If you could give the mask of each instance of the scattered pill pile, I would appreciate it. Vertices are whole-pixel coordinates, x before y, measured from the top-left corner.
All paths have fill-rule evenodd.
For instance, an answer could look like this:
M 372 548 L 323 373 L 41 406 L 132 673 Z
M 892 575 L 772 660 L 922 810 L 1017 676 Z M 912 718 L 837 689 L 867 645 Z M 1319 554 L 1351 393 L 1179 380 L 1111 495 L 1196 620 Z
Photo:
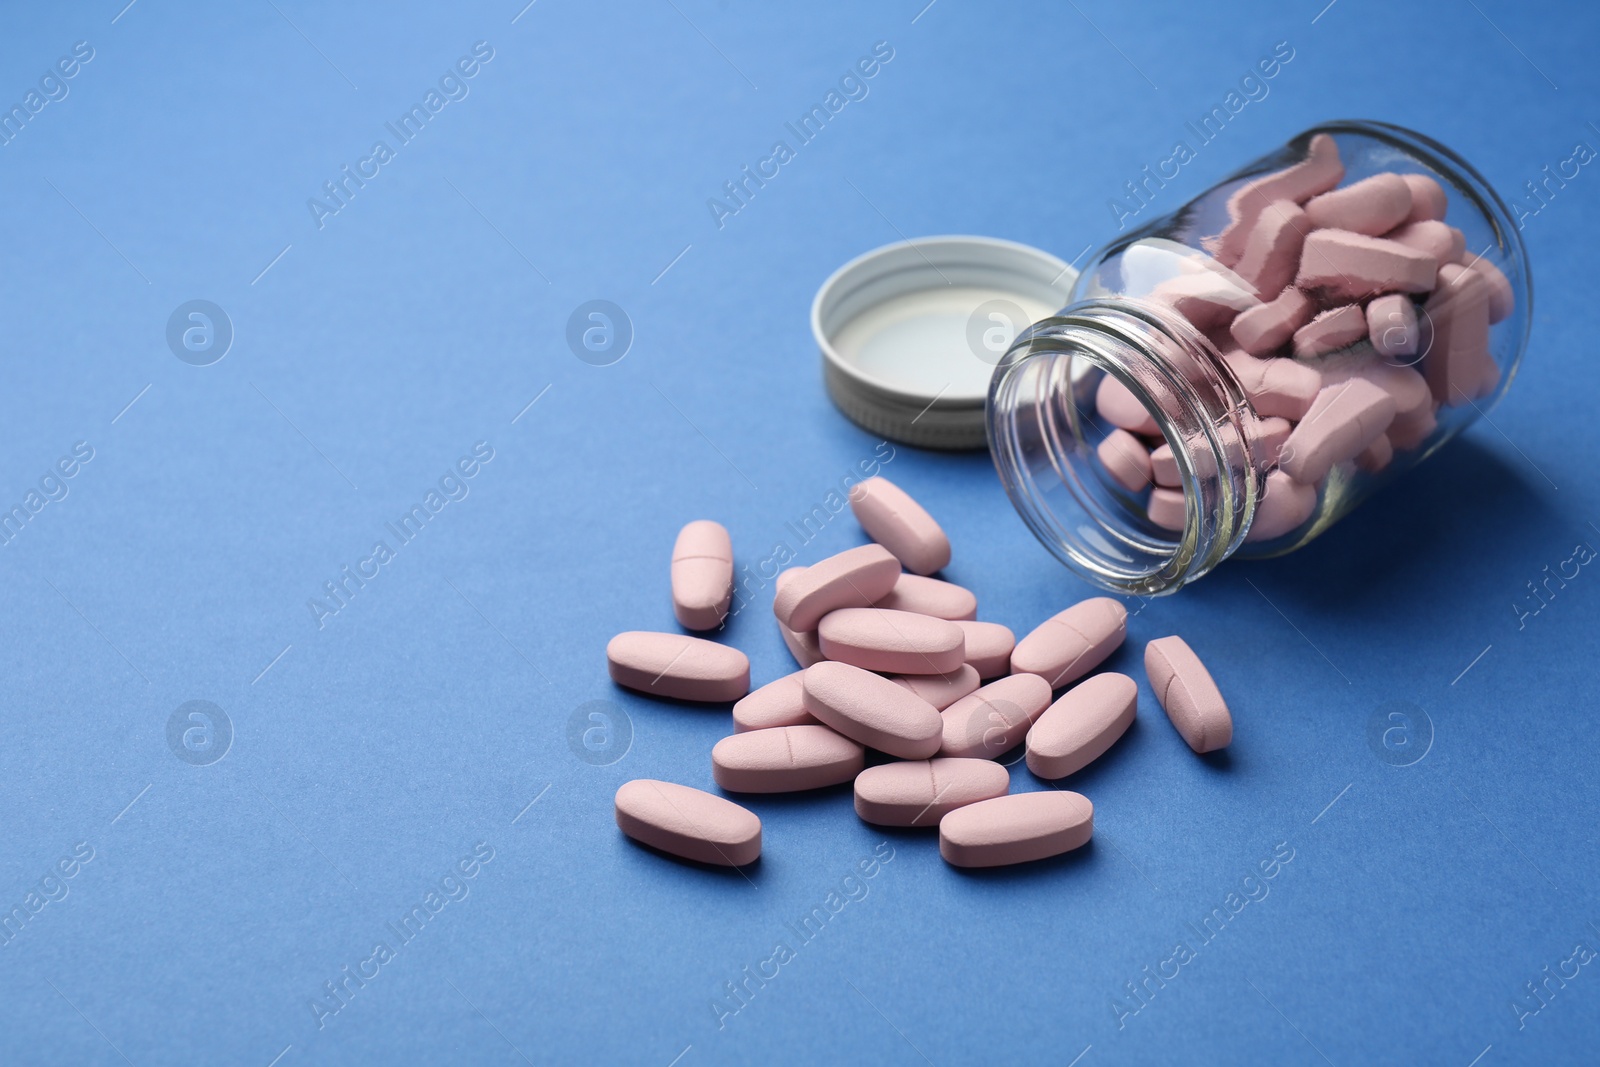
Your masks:
M 1346 172 L 1333 137 L 1318 133 L 1301 163 L 1245 182 L 1228 200 L 1228 223 L 1203 254 L 1183 261 L 1182 273 L 1156 285 L 1147 298 L 1169 305 L 1212 341 L 1262 417 L 1257 460 L 1272 468 L 1248 540 L 1269 540 L 1290 532 L 1311 517 L 1330 472 L 1346 463 L 1372 473 L 1387 467 L 1396 452 L 1418 449 L 1436 427 L 1439 407 L 1473 402 L 1495 391 L 1501 373 L 1489 351 L 1489 329 L 1513 311 L 1513 288 L 1497 267 L 1466 249 L 1463 233 L 1444 221 L 1448 197 L 1439 182 L 1426 174 L 1377 173 L 1340 188 Z M 1164 529 L 1183 530 L 1186 512 L 1177 463 L 1149 412 L 1123 383 L 1107 374 L 1096 391 L 1096 410 L 1114 428 L 1096 449 L 1105 472 L 1131 494 L 1151 490 L 1144 509 L 1151 522 Z
M 1028 770 L 1051 783 L 1075 773 L 1109 750 L 1135 720 L 1138 685 L 1123 673 L 1089 674 L 1123 644 L 1127 614 L 1119 602 L 1105 597 L 1085 600 L 1046 620 L 1018 642 L 1002 624 L 976 621 L 977 599 L 969 590 L 930 576 L 950 562 L 950 542 L 938 523 L 905 492 L 879 476 L 854 487 L 849 503 L 873 542 L 779 574 L 773 608 L 778 627 L 801 669 L 750 691 L 750 661 L 735 648 L 679 633 L 630 631 L 615 636 L 606 647 L 610 676 L 618 685 L 678 701 L 732 702 L 733 732 L 711 749 L 712 778 L 726 792 L 759 794 L 803 791 L 854 782 L 856 814 L 868 824 L 938 828 L 941 856 L 956 867 L 989 867 L 1041 859 L 1081 847 L 1093 834 L 1093 804 L 1079 793 L 1059 789 L 1011 794 L 1009 771 L 995 759 L 1025 743 Z M 642 778 L 622 785 L 615 797 L 616 823 L 627 836 L 665 852 L 711 865 L 742 866 L 761 854 L 761 822 L 754 813 L 723 797 L 685 785 Z M 1224 748 L 1232 739 L 1231 715 L 1210 675 L 1183 639 L 1172 635 L 1149 643 L 1144 654 L 1147 677 L 1176 730 L 1197 753 Z M 681 531 L 672 555 L 671 582 L 675 615 L 686 628 L 708 631 L 722 624 L 731 602 L 734 575 L 731 538 L 718 523 L 697 520 Z M 895 760 L 867 766 L 867 748 Z

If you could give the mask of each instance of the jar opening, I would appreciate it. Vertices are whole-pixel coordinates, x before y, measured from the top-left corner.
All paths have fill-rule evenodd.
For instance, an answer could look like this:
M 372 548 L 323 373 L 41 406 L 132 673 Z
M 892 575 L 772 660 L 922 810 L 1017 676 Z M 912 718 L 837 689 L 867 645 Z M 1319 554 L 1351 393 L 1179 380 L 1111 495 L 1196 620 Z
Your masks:
M 1239 385 L 1210 344 L 1185 322 L 1145 301 L 1097 298 L 1073 305 L 1021 335 L 995 370 L 987 413 L 991 452 L 1008 495 L 1036 536 L 1066 565 L 1095 586 L 1140 596 L 1169 593 L 1209 571 L 1242 540 L 1261 489 L 1250 447 L 1256 421 Z M 1103 389 L 1120 392 L 1119 424 L 1144 422 L 1144 432 L 1163 435 L 1171 454 L 1162 479 L 1178 486 L 1155 485 L 1145 447 L 1105 416 L 1096 395 Z

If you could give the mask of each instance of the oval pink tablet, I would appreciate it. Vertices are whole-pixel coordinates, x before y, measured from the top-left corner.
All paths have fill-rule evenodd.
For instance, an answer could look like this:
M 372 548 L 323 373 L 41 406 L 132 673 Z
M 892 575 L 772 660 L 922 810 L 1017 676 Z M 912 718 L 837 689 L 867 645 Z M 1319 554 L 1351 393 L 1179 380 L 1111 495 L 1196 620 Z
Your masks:
M 1149 486 L 1151 479 L 1150 457 L 1147 449 L 1140 440 L 1127 431 L 1119 428 L 1106 435 L 1095 451 L 1106 472 L 1114 482 L 1131 493 L 1136 493 Z
M 875 825 L 909 827 L 933 827 L 950 811 L 970 804 L 1006 795 L 1009 789 L 1009 775 L 1006 768 L 987 759 L 935 758 L 930 760 L 888 763 L 865 769 L 855 780 L 855 810 L 862 820 Z
M 639 779 L 622 784 L 615 796 L 615 819 L 620 830 L 635 841 L 689 860 L 724 866 L 742 866 L 757 860 L 761 851 L 761 822 L 756 815 L 736 803 L 707 792 L 682 785 L 650 779 Z
M 874 671 L 901 674 L 944 674 L 957 671 L 965 661 L 964 636 L 959 626 L 950 621 L 912 613 L 878 608 L 844 608 L 829 613 L 822 618 L 817 630 L 821 651 L 829 659 Z
M 797 664 L 803 669 L 827 658 L 821 652 L 819 640 L 815 631 L 800 633 L 791 630 L 777 622 L 781 637 Z
M 1437 286 L 1424 305 L 1421 348 L 1427 353 L 1421 366 L 1434 398 L 1443 404 L 1460 405 L 1480 396 L 1483 384 L 1492 373 L 1494 382 L 1498 380 L 1498 369 L 1489 353 L 1490 286 L 1476 269 L 1450 264 L 1439 269 Z
M 1107 751 L 1126 731 L 1135 719 L 1137 702 L 1137 683 L 1126 675 L 1109 672 L 1086 678 L 1048 708 L 1028 732 L 1026 762 L 1031 771 L 1042 778 L 1059 779 L 1077 772 Z
M 1159 432 L 1153 417 L 1132 391 L 1108 373 L 1102 379 L 1096 391 L 1096 409 L 1101 416 L 1113 425 L 1135 433 L 1154 434 Z
M 1184 494 L 1181 490 L 1165 488 L 1157 488 L 1152 490 L 1146 504 L 1146 511 L 1149 518 L 1156 526 L 1172 531 L 1181 531 L 1185 528 L 1187 513 Z
M 1356 457 L 1356 464 L 1360 469 L 1374 473 L 1382 470 L 1392 461 L 1394 453 L 1393 446 L 1385 435 L 1381 434 Z
M 797 671 L 760 687 L 736 702 L 731 710 L 735 729 L 739 732 L 800 725 L 814 725 L 817 721 L 804 708 L 801 672 Z
M 1305 418 L 1294 429 L 1285 443 L 1281 469 L 1301 484 L 1315 485 L 1321 482 L 1335 465 L 1352 459 L 1385 430 L 1395 415 L 1395 399 L 1380 386 L 1364 378 L 1353 377 L 1324 387 Z
M 1463 251 L 1457 258 L 1457 264 L 1468 267 L 1478 274 L 1488 287 L 1489 299 L 1489 321 L 1492 325 L 1505 319 L 1514 308 L 1514 292 L 1509 281 L 1500 269 L 1484 257 Z
M 1322 385 L 1321 375 L 1314 368 L 1286 358 L 1259 359 L 1243 353 L 1231 353 L 1223 358 L 1239 380 L 1258 413 L 1264 416 L 1300 420 L 1309 409 Z
M 999 677 L 1006 674 L 1010 667 L 1010 656 L 1015 644 L 1014 635 L 1010 629 L 997 623 L 970 621 L 958 621 L 957 625 L 963 630 L 966 661 L 985 680 Z
M 840 608 L 868 606 L 890 593 L 901 572 L 900 561 L 882 545 L 871 544 L 844 551 L 797 572 L 777 585 L 773 609 L 775 616 L 785 626 L 798 634 L 814 630 L 824 614 Z
M 1260 499 L 1246 538 L 1247 542 L 1265 541 L 1279 537 L 1301 526 L 1315 511 L 1319 493 L 1316 487 L 1298 482 L 1281 470 L 1273 470 L 1266 476 L 1264 494 Z
M 732 595 L 734 562 L 730 535 L 723 526 L 711 520 L 697 520 L 684 526 L 677 537 L 672 556 L 671 571 L 671 588 L 675 615 L 682 625 L 691 630 L 710 630 L 719 627 L 727 614 Z
M 850 505 L 856 518 L 869 537 L 887 549 L 909 570 L 920 575 L 932 574 L 949 564 L 952 550 L 947 535 L 926 510 L 900 488 L 882 477 L 873 477 L 852 488 L 849 494 Z
M 964 664 L 958 671 L 946 674 L 912 675 L 890 675 L 890 680 L 925 700 L 937 710 L 942 710 L 978 689 L 981 683 L 979 672 L 970 664 Z
M 1290 340 L 1294 332 L 1311 320 L 1317 309 L 1316 301 L 1298 289 L 1287 287 L 1276 297 L 1268 302 L 1241 313 L 1229 324 L 1230 336 L 1247 353 L 1254 356 L 1265 356 L 1280 348 Z
M 1374 299 L 1367 305 L 1366 316 L 1371 344 L 1380 356 L 1390 358 L 1416 355 L 1419 339 L 1418 323 L 1414 303 L 1403 294 L 1388 294 Z
M 1244 253 L 1246 241 L 1262 211 L 1273 201 L 1288 200 L 1302 204 L 1312 197 L 1335 187 L 1344 177 L 1345 169 L 1340 158 L 1337 144 L 1330 135 L 1319 133 L 1309 140 L 1305 158 L 1290 167 L 1249 180 L 1239 187 L 1229 198 L 1227 206 L 1231 220 L 1215 242 L 1217 259 L 1225 265 L 1234 265 Z
M 784 643 L 797 663 L 802 669 L 824 659 L 815 630 L 800 632 L 792 631 L 780 621 L 777 625 Z M 774 582 L 775 590 L 780 591 L 790 578 L 806 571 L 805 567 L 790 567 L 779 573 Z
M 1252 286 L 1237 276 L 1209 270 L 1169 277 L 1151 289 L 1146 298 L 1167 304 L 1203 333 L 1226 326 L 1237 314 L 1259 305 Z
M 1052 693 L 1048 682 L 1034 674 L 1017 674 L 998 679 L 956 702 L 942 712 L 942 736 L 939 754 L 950 757 L 997 758 L 1023 741 L 1028 730 L 1050 703 Z
M 1274 467 L 1279 461 L 1282 449 L 1293 427 L 1287 419 L 1272 417 L 1261 420 L 1247 432 L 1253 451 L 1256 464 L 1263 469 Z
M 1264 205 L 1245 239 L 1244 251 L 1233 268 L 1238 275 L 1253 286 L 1262 299 L 1273 300 L 1294 279 L 1305 235 L 1314 227 L 1305 210 L 1291 200 L 1277 200 Z
M 1031 861 L 1062 854 L 1085 845 L 1093 836 L 1093 804 L 1083 795 L 1061 789 L 1002 796 L 961 807 L 947 814 L 940 822 L 940 855 L 954 866 L 975 868 L 999 866 Z
M 736 700 L 749 691 L 749 660 L 739 650 L 707 640 L 679 634 L 639 631 L 619 633 L 608 643 L 606 651 L 610 678 L 619 685 L 654 696 L 701 702 L 722 702 Z
M 1296 359 L 1308 359 L 1324 355 L 1345 347 L 1367 337 L 1368 327 L 1366 317 L 1360 305 L 1349 304 L 1321 312 L 1293 335 L 1292 350 Z
M 1204 753 L 1223 748 L 1231 743 L 1233 730 L 1230 712 L 1210 674 L 1189 646 L 1180 637 L 1170 636 L 1152 641 L 1145 648 L 1145 665 L 1148 679 L 1161 705 L 1180 734 L 1195 752 Z
M 1016 644 L 1011 657 L 1011 670 L 1015 673 L 1029 673 L 1041 676 L 1054 688 L 1065 686 L 1096 667 L 1121 645 L 1126 633 L 1126 610 L 1118 601 L 1106 597 L 1097 597 L 1080 602 L 1047 620 Z
M 717 742 L 712 751 L 713 777 L 721 788 L 734 792 L 765 793 L 793 792 L 825 787 L 851 781 L 864 767 L 864 751 L 861 745 L 822 725 L 798 725 L 736 733 Z
M 1312 225 L 1318 228 L 1332 228 L 1373 236 L 1386 233 L 1402 223 L 1412 211 L 1411 187 L 1400 175 L 1384 171 L 1347 186 L 1314 197 L 1305 206 L 1305 213 Z
M 977 607 L 976 596 L 964 587 L 948 582 L 915 574 L 906 573 L 900 575 L 889 594 L 875 603 L 872 607 L 902 611 L 948 620 L 975 619 Z
M 1430 176 L 1418 173 L 1401 175 L 1411 194 L 1411 210 L 1407 217 L 1407 221 L 1440 220 L 1444 218 L 1447 210 L 1448 202 L 1446 192 L 1438 181 Z
M 1384 432 L 1396 450 L 1410 450 L 1420 447 L 1432 434 L 1437 427 L 1436 405 L 1430 395 L 1428 404 L 1414 411 L 1398 415 Z
M 1455 261 L 1464 248 L 1460 231 L 1438 220 L 1423 220 L 1404 225 L 1385 235 L 1387 239 L 1427 253 L 1441 265 Z
M 933 706 L 891 680 L 845 663 L 821 662 L 803 672 L 805 708 L 823 724 L 860 743 L 904 759 L 925 759 L 938 752 L 944 722 Z
M 1438 265 L 1431 255 L 1388 240 L 1337 229 L 1314 230 L 1305 240 L 1299 270 L 1295 283 L 1298 288 L 1321 293 L 1329 302 L 1357 300 L 1390 291 L 1422 293 L 1434 288 Z
M 1150 452 L 1152 478 L 1157 486 L 1164 488 L 1179 488 L 1182 483 L 1181 475 L 1173 452 L 1169 444 L 1164 443 Z

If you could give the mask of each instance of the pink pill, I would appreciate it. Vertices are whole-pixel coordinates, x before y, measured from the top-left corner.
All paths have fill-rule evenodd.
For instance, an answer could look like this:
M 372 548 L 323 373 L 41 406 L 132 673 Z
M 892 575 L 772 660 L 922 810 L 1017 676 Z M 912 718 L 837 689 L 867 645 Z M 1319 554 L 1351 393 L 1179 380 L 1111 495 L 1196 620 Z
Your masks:
M 1181 637 L 1170 636 L 1149 642 L 1145 651 L 1145 665 L 1149 682 L 1163 708 L 1179 733 L 1195 752 L 1204 753 L 1223 748 L 1231 743 L 1233 730 L 1230 712 L 1211 676 L 1201 661 Z
M 888 595 L 875 603 L 873 607 L 914 613 L 947 620 L 969 620 L 976 617 L 977 601 L 973 592 L 956 584 L 915 574 L 901 574 Z
M 778 628 L 785 645 L 798 665 L 803 669 L 826 658 L 822 653 L 816 631 L 801 632 L 791 631 L 779 621 Z
M 870 544 L 844 551 L 797 572 L 777 585 L 773 611 L 780 623 L 798 633 L 815 630 L 822 617 L 833 610 L 852 607 L 866 607 L 888 595 L 901 573 L 900 561 L 882 545 Z
M 1337 229 L 1372 236 L 1386 233 L 1402 223 L 1409 216 L 1412 206 L 1410 187 L 1400 175 L 1392 173 L 1379 173 L 1345 187 L 1324 193 L 1310 200 L 1305 207 L 1306 216 L 1314 227 Z
M 823 724 L 861 744 L 904 759 L 925 759 L 937 753 L 942 740 L 943 722 L 936 708 L 891 680 L 845 663 L 821 662 L 804 671 L 804 697 L 807 710 Z
M 1294 425 L 1284 418 L 1270 417 L 1261 420 L 1250 434 L 1256 465 L 1265 469 L 1275 466 L 1279 461 L 1281 452 Z
M 1368 335 L 1372 345 L 1379 355 L 1391 358 L 1416 355 L 1420 336 L 1414 303 L 1403 294 L 1388 294 L 1376 298 L 1368 304 L 1366 312 Z
M 816 724 L 816 720 L 804 708 L 801 672 L 794 672 L 754 690 L 734 704 L 732 714 L 735 730 L 741 732 L 791 726 Z
M 1447 195 L 1440 183 L 1430 176 L 1422 174 L 1407 174 L 1402 176 L 1411 194 L 1411 210 L 1407 217 L 1407 221 L 1412 222 L 1428 220 L 1439 220 L 1444 218 L 1448 207 Z
M 1258 503 L 1246 541 L 1257 542 L 1275 539 L 1300 527 L 1315 511 L 1318 498 L 1317 488 L 1297 482 L 1281 470 L 1274 470 L 1267 475 L 1263 494 Z
M 1482 385 L 1490 373 L 1486 365 L 1494 363 L 1489 353 L 1489 287 L 1475 269 L 1449 264 L 1439 269 L 1439 284 L 1424 305 L 1422 332 L 1425 355 L 1422 370 L 1434 398 L 1444 404 L 1459 405 L 1483 395 Z
M 691 630 L 711 630 L 720 626 L 728 611 L 733 589 L 733 554 L 730 536 L 723 526 L 711 520 L 697 520 L 684 526 L 677 537 L 672 556 L 671 583 L 674 612 L 680 624 Z
M 999 678 L 942 711 L 942 740 L 939 754 L 954 757 L 996 758 L 1023 741 L 1029 728 L 1051 702 L 1051 690 L 1047 681 L 1034 674 L 1019 674 Z
M 717 742 L 712 751 L 713 776 L 718 785 L 729 792 L 776 793 L 808 790 L 849 782 L 865 767 L 863 746 L 822 725 L 796 725 L 736 733 Z
M 1149 455 L 1144 445 L 1128 431 L 1119 428 L 1108 434 L 1096 449 L 1097 455 L 1106 473 L 1119 485 L 1131 493 L 1140 492 L 1150 484 Z
M 1126 611 L 1120 602 L 1107 597 L 1097 597 L 1080 602 L 1048 619 L 1017 643 L 1011 655 L 1011 669 L 1014 674 L 1035 674 L 1045 679 L 1054 688 L 1065 686 L 1094 669 L 1122 644 L 1126 633 Z
M 1323 294 L 1328 301 L 1358 300 L 1385 292 L 1422 293 L 1434 288 L 1438 264 L 1430 255 L 1388 240 L 1335 229 L 1314 230 L 1305 240 L 1296 287 Z
M 1103 754 L 1124 734 L 1135 718 L 1137 702 L 1137 683 L 1126 675 L 1107 672 L 1083 680 L 1048 708 L 1028 732 L 1026 762 L 1031 771 L 1042 778 L 1059 779 L 1075 773 Z
M 1164 443 L 1151 451 L 1149 455 L 1150 460 L 1152 480 L 1157 486 L 1165 488 L 1176 488 L 1181 486 L 1182 480 L 1175 456 L 1169 444 Z
M 777 625 L 784 643 L 800 667 L 805 668 L 824 659 L 815 630 L 800 632 L 792 631 L 780 621 Z M 805 571 L 805 567 L 792 567 L 780 572 L 773 585 L 780 591 L 790 578 Z
M 1086 797 L 1070 791 L 1054 790 L 1002 796 L 957 808 L 940 821 L 940 855 L 954 867 L 983 868 L 1028 862 L 1066 853 L 1086 844 L 1093 836 L 1093 805 Z
M 1305 415 L 1322 387 L 1322 378 L 1316 369 L 1286 358 L 1259 359 L 1241 352 L 1226 355 L 1225 361 L 1240 383 L 1259 415 L 1297 420 Z
M 1317 134 L 1309 141 L 1306 158 L 1287 168 L 1248 181 L 1231 195 L 1228 202 L 1230 221 L 1216 240 L 1216 256 L 1225 265 L 1234 265 L 1244 253 L 1247 240 L 1256 220 L 1268 204 L 1282 199 L 1300 204 L 1338 185 L 1345 173 L 1336 142 L 1328 134 Z
M 849 494 L 850 505 L 860 525 L 874 541 L 888 549 L 908 570 L 920 575 L 932 574 L 949 564 L 952 550 L 947 535 L 926 510 L 900 488 L 882 477 L 873 477 L 854 487 Z
M 1381 434 L 1356 457 L 1356 465 L 1361 469 L 1370 473 L 1375 473 L 1382 470 L 1392 461 L 1394 450 L 1387 437 Z
M 1430 403 L 1419 410 L 1402 415 L 1398 415 L 1384 433 L 1396 450 L 1412 450 L 1421 446 L 1437 427 L 1436 408 L 1429 394 Z
M 1322 312 L 1293 335 L 1293 352 L 1295 357 L 1301 359 L 1315 358 L 1341 349 L 1367 337 L 1368 325 L 1362 309 L 1358 304 L 1349 304 Z
M 1115 378 L 1108 374 L 1102 378 L 1096 393 L 1096 408 L 1101 417 L 1115 426 L 1135 433 L 1154 434 L 1158 432 L 1154 419 L 1132 391 Z
M 1493 324 L 1504 320 L 1514 308 L 1514 292 L 1509 281 L 1497 266 L 1481 255 L 1470 254 L 1463 251 L 1456 260 L 1459 264 L 1470 268 L 1481 277 L 1488 287 L 1489 311 L 1489 322 Z
M 1325 387 L 1310 410 L 1289 436 L 1280 465 L 1282 470 L 1297 481 L 1309 485 L 1320 483 L 1336 464 L 1353 459 L 1387 428 L 1394 416 L 1395 404 L 1393 397 L 1381 387 L 1363 378 L 1354 378 Z
M 1219 272 L 1206 270 L 1177 276 L 1163 281 L 1148 294 L 1149 299 L 1168 305 L 1203 333 L 1226 325 L 1237 314 L 1258 305 L 1259 301 L 1254 294 Z
M 1011 629 L 993 622 L 960 621 L 956 624 L 963 630 L 967 666 L 973 667 L 981 678 L 985 680 L 1005 675 L 1010 668 L 1010 657 L 1015 645 L 1015 639 Z
M 958 671 L 965 661 L 964 636 L 959 626 L 950 621 L 907 612 L 875 608 L 844 608 L 823 616 L 817 631 L 822 652 L 828 659 L 875 671 L 899 674 L 942 674 Z
M 909 827 L 930 827 L 938 825 L 943 816 L 961 807 L 1008 794 L 1010 780 L 1006 768 L 988 759 L 940 758 L 928 760 L 888 763 L 865 769 L 855 780 L 855 810 L 862 820 L 875 825 Z
M 1186 527 L 1187 511 L 1184 493 L 1178 489 L 1158 488 L 1152 490 L 1146 504 L 1146 513 L 1151 522 L 1162 529 L 1173 531 L 1181 531 Z
M 1182 473 L 1171 444 L 1164 444 L 1151 451 L 1152 476 L 1157 485 L 1164 488 L 1174 488 L 1182 486 Z M 1194 440 L 1189 456 L 1190 462 L 1199 476 L 1206 477 L 1215 473 L 1215 458 L 1208 445 L 1201 440 Z
M 723 866 L 743 866 L 758 859 L 761 851 L 761 822 L 756 815 L 736 803 L 710 793 L 683 785 L 641 778 L 623 784 L 615 795 L 615 816 L 618 827 L 627 836 L 640 843 L 688 860 Z
M 617 634 L 608 644 L 606 651 L 610 676 L 616 684 L 654 696 L 700 702 L 723 702 L 737 700 L 749 691 L 749 660 L 740 650 L 702 639 L 679 634 L 638 631 Z
M 1464 237 L 1460 231 L 1438 220 L 1424 220 L 1407 224 L 1385 235 L 1386 239 L 1426 253 L 1434 258 L 1439 265 L 1456 262 L 1464 250 Z
M 1381 360 L 1373 359 L 1330 370 L 1325 382 L 1330 385 L 1356 378 L 1363 378 L 1383 388 L 1395 401 L 1396 416 L 1410 413 L 1430 405 L 1432 399 L 1426 381 L 1420 373 L 1410 366 L 1400 366 Z
M 965 664 L 957 671 L 946 674 L 914 675 L 890 675 L 890 680 L 929 703 L 937 710 L 942 710 L 978 689 L 982 680 L 977 669 L 970 664 Z
M 1280 468 L 1267 470 L 1245 542 L 1262 542 L 1276 539 L 1301 527 L 1317 510 L 1320 486 L 1304 484 L 1292 478 Z M 1290 454 L 1286 450 L 1281 458 L 1287 458 Z
M 1234 319 L 1230 326 L 1230 337 L 1247 353 L 1254 356 L 1266 356 L 1285 345 L 1297 330 L 1313 319 L 1318 306 L 1315 300 L 1300 290 L 1290 287 L 1285 289 L 1273 300 L 1243 312 Z
M 1491 358 L 1481 363 L 1481 370 L 1482 376 L 1479 380 L 1474 394 L 1476 398 L 1486 397 L 1492 395 L 1498 387 L 1501 377 L 1500 367 Z
M 1280 200 L 1267 204 L 1259 214 L 1246 240 L 1243 254 L 1234 266 L 1235 272 L 1252 286 L 1262 299 L 1272 299 L 1294 280 L 1305 236 L 1313 228 L 1306 211 L 1292 201 Z

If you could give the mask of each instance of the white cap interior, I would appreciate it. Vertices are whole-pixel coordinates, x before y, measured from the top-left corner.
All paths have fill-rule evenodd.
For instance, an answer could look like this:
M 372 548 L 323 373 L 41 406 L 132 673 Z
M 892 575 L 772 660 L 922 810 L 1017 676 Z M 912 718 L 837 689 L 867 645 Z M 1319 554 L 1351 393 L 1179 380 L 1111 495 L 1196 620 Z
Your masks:
M 899 442 L 933 448 L 960 449 L 984 447 L 984 408 L 991 371 L 1019 332 L 1063 307 L 1077 275 L 1070 265 L 1043 251 L 1014 242 L 975 236 L 937 236 L 896 243 L 873 250 L 840 267 L 819 289 L 812 307 L 812 329 L 824 357 L 825 377 L 831 398 L 854 422 Z

